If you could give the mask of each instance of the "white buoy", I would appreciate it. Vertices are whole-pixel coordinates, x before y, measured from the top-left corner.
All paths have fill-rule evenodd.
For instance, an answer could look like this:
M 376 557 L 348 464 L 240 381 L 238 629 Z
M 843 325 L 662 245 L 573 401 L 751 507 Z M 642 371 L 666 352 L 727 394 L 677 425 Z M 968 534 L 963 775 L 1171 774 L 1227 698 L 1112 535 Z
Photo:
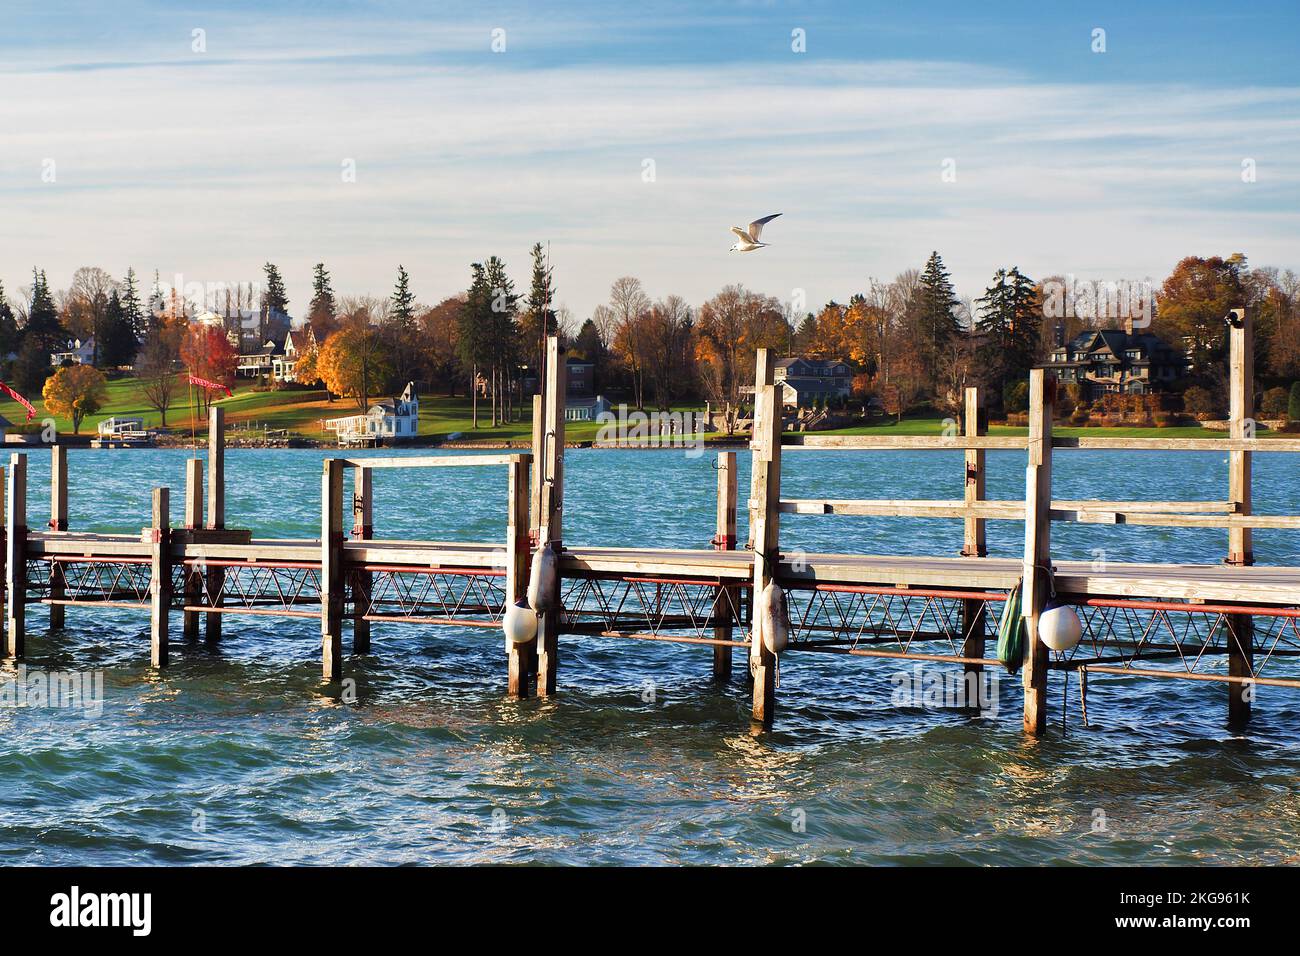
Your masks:
M 1039 617 L 1038 628 L 1039 638 L 1049 649 L 1060 652 L 1072 650 L 1081 640 L 1082 629 L 1080 619 L 1072 607 L 1049 602 Z
M 755 622 L 758 627 L 763 645 L 770 653 L 777 654 L 783 651 L 787 646 L 790 626 L 787 602 L 785 592 L 771 580 L 761 592 L 755 612 Z
M 503 630 L 508 640 L 515 644 L 526 644 L 536 636 L 538 624 L 536 613 L 523 601 L 511 603 L 507 608 L 503 617 Z
M 528 605 L 537 613 L 544 613 L 550 609 L 556 587 L 557 565 L 556 553 L 548 541 L 543 547 L 535 552 L 532 563 L 527 595 Z

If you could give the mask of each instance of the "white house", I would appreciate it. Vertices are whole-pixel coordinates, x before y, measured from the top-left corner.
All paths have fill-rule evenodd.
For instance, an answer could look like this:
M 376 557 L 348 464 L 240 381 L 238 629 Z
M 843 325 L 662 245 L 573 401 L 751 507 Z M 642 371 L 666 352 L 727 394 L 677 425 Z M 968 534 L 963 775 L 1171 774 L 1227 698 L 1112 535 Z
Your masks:
M 418 431 L 418 400 L 413 382 L 409 381 L 400 398 L 373 403 L 365 414 L 325 420 L 324 428 L 335 432 L 340 445 L 353 444 L 376 444 L 409 440 L 415 437 Z
M 275 381 L 296 382 L 296 368 L 300 353 L 317 343 L 310 324 L 295 330 L 291 329 L 285 339 L 283 355 L 272 355 L 272 375 Z
M 92 364 L 94 359 L 94 337 L 92 336 L 84 340 L 75 340 L 72 350 L 50 354 L 50 366 L 61 366 L 65 360 L 75 364 Z

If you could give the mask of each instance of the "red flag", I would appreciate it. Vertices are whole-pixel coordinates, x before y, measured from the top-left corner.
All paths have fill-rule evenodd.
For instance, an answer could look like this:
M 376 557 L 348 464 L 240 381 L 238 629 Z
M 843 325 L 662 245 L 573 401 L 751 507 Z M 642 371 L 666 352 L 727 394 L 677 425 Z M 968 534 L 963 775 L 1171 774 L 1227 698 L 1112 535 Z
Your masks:
M 0 382 L 0 391 L 7 395 L 20 404 L 27 410 L 27 420 L 34 418 L 36 414 L 36 410 L 27 399 L 5 383 Z
M 224 391 L 227 397 L 232 397 L 231 389 L 225 385 L 200 378 L 191 374 L 189 377 L 189 384 L 211 390 L 220 391 Z

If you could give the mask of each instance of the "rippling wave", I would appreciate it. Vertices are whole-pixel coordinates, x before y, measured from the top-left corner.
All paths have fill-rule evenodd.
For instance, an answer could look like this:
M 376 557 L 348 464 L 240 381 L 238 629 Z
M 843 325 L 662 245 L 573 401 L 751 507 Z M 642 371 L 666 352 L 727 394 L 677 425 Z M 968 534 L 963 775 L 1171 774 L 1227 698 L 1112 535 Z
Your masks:
M 804 655 L 784 663 L 775 730 L 752 734 L 741 664 L 732 685 L 713 685 L 709 649 L 562 637 L 559 697 L 548 701 L 507 699 L 501 637 L 468 629 L 375 625 L 373 657 L 348 661 L 358 700 L 348 704 L 319 680 L 319 636 L 315 622 L 228 617 L 219 649 L 173 640 L 173 665 L 160 677 L 148 669 L 148 619 L 135 613 L 68 608 L 66 631 L 47 635 L 41 609 L 29 612 L 28 668 L 104 672 L 103 711 L 0 707 L 0 862 L 60 864 L 303 863 L 1219 863 L 1296 861 L 1299 843 L 1300 699 L 1287 690 L 1262 688 L 1248 737 L 1227 731 L 1222 686 L 1094 677 L 1083 728 L 1073 681 L 1062 734 L 1060 675 L 1051 678 L 1053 732 L 1037 743 L 1021 735 L 1019 686 L 1004 679 L 997 717 L 892 708 L 891 664 Z M 713 533 L 715 478 L 711 460 L 667 452 L 572 451 L 568 456 L 564 539 L 583 544 L 701 547 Z M 441 469 L 411 474 L 376 473 L 375 523 L 378 535 L 490 541 L 504 535 L 505 472 Z M 786 457 L 783 479 L 789 496 L 960 497 L 961 454 L 798 452 Z M 1076 452 L 1057 456 L 1057 497 L 1222 499 L 1227 481 L 1221 454 Z M 318 534 L 320 452 L 229 450 L 227 522 L 268 537 Z M 150 486 L 169 483 L 179 522 L 184 452 L 72 451 L 71 526 L 102 531 L 138 530 L 148 519 Z M 961 546 L 960 521 L 790 517 L 781 530 L 785 548 L 894 553 L 955 553 Z M 1090 526 L 1054 527 L 1057 557 L 1086 558 L 1099 546 L 1114 560 L 1220 561 L 1224 532 Z M 1300 514 L 1300 483 L 1284 455 L 1259 455 L 1256 462 L 1256 510 Z M 1023 457 L 990 452 L 989 497 L 1014 499 L 1023 493 Z M 1255 550 L 1261 563 L 1296 563 L 1298 535 L 1260 530 Z M 1023 531 L 1016 522 L 989 522 L 992 553 L 1018 555 Z M 31 458 L 31 523 L 47 505 L 48 458 Z

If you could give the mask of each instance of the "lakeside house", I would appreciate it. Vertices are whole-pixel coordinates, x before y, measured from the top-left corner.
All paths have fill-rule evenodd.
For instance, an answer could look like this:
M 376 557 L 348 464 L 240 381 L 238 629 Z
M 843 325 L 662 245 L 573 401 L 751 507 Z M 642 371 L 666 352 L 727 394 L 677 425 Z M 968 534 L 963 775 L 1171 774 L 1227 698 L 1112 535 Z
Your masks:
M 400 398 L 372 403 L 366 413 L 325 420 L 324 429 L 335 432 L 339 445 L 374 445 L 413 439 L 418 432 L 418 419 L 419 405 L 414 383 L 409 381 Z
M 296 367 L 302 352 L 314 346 L 316 341 L 312 327 L 309 323 L 296 329 L 291 329 L 287 334 L 280 354 L 272 354 L 271 374 L 274 381 L 291 383 L 296 381 Z
M 1187 359 L 1183 352 L 1150 333 L 1135 333 L 1131 326 L 1124 329 L 1086 330 L 1053 350 L 1043 367 L 1054 371 L 1061 383 L 1079 385 L 1084 401 L 1093 401 L 1106 394 L 1142 395 L 1171 389 L 1187 372 Z
M 88 365 L 93 363 L 95 346 L 94 337 L 90 336 L 84 340 L 79 339 L 74 341 L 72 348 L 66 351 L 51 353 L 50 358 L 50 365 L 57 367 L 67 363 Z
M 610 412 L 612 407 L 610 402 L 604 396 L 582 397 L 575 397 L 571 395 L 566 397 L 565 408 L 565 421 L 595 421 L 603 414 Z
M 781 387 L 782 402 L 785 407 L 808 408 L 819 402 L 823 405 L 848 398 L 851 392 L 852 372 L 847 363 L 834 359 L 827 360 L 802 357 L 796 357 L 777 361 L 774 370 L 774 382 Z

